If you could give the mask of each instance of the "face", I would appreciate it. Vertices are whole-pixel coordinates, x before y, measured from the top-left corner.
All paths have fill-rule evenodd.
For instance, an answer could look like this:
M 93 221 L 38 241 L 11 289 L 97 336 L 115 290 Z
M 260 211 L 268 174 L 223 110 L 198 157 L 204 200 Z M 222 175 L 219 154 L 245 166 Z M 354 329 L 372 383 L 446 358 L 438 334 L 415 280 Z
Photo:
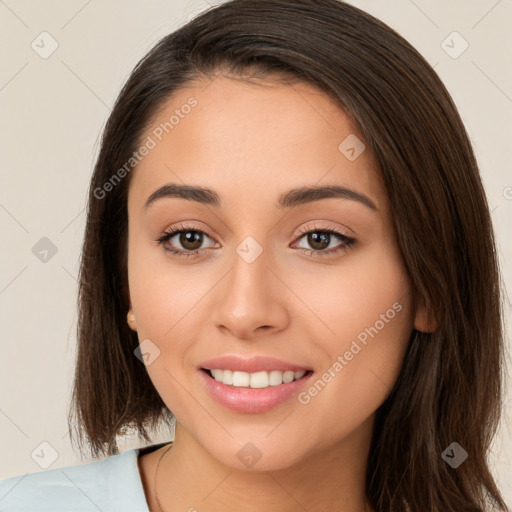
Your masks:
M 367 433 L 375 412 L 391 391 L 400 371 L 411 330 L 419 321 L 420 313 L 413 310 L 411 289 L 395 236 L 386 196 L 373 155 L 343 111 L 323 93 L 304 83 L 286 84 L 276 82 L 254 85 L 220 76 L 183 89 L 167 102 L 142 139 L 149 149 L 132 174 L 128 200 L 129 226 L 128 263 L 130 301 L 142 350 L 147 354 L 147 370 L 156 389 L 178 420 L 178 427 L 204 451 L 227 466 L 251 469 L 247 456 L 261 458 L 254 467 L 263 471 L 288 467 L 325 450 L 339 448 L 360 432 Z M 332 187 L 321 192 L 290 193 L 308 187 Z M 176 188 L 186 186 L 202 189 L 188 194 Z

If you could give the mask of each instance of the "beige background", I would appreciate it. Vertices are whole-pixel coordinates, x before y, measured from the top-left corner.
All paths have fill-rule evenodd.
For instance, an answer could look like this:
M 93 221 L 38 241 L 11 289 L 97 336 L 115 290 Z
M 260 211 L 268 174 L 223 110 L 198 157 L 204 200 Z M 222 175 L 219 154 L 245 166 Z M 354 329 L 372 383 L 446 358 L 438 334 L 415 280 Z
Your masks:
M 87 189 L 102 129 L 119 90 L 136 62 L 160 39 L 209 5 L 206 0 L 98 1 L 48 1 L 0 0 L 0 37 L 4 52 L 0 71 L 1 153 L 0 223 L 2 234 L 0 277 L 0 297 L 2 352 L 0 363 L 0 478 L 44 470 L 30 455 L 43 446 L 45 453 L 56 457 L 50 469 L 83 462 L 70 446 L 66 422 L 75 351 L 77 270 L 85 218 L 84 211 Z M 512 212 L 512 175 L 510 171 L 512 131 L 512 67 L 511 0 L 434 0 L 397 0 L 389 1 L 355 0 L 349 2 L 377 16 L 407 38 L 432 64 L 452 94 L 472 138 L 493 214 L 505 284 L 512 281 L 512 240 L 509 235 Z M 512 505 L 512 444 L 509 425 L 512 407 L 510 382 L 504 420 L 492 457 L 493 468 L 508 503 Z M 44 60 L 30 45 L 45 30 L 58 44 L 57 50 Z M 32 253 L 33 246 L 43 237 L 48 237 L 58 250 L 45 264 Z M 470 47 L 456 59 L 447 54 L 441 43 L 455 30 L 463 37 L 448 38 L 452 55 L 462 49 L 466 40 Z M 510 303 L 505 306 L 510 340 Z M 125 448 L 137 446 L 136 440 L 128 439 Z M 52 41 L 46 36 L 46 50 Z

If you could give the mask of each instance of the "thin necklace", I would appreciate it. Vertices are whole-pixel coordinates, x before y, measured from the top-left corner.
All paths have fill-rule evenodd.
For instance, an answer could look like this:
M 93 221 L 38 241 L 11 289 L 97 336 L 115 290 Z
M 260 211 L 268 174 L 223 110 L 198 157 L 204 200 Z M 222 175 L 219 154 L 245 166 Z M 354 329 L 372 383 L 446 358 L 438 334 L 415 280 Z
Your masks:
M 157 504 L 159 508 L 160 512 L 164 512 L 159 500 L 157 492 L 157 486 L 156 486 L 158 470 L 160 463 L 164 456 L 169 452 L 172 447 L 173 443 L 171 443 L 171 444 L 167 450 L 161 455 L 158 461 L 155 473 L 154 490 L 155 495 Z

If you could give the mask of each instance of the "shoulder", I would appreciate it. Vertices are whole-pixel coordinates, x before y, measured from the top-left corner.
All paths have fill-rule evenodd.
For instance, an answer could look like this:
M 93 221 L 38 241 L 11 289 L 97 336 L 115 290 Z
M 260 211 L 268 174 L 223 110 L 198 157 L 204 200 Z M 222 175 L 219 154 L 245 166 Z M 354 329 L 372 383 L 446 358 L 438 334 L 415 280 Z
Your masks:
M 5 512 L 56 512 L 72 510 L 78 512 L 98 511 L 107 512 L 149 512 L 145 498 L 137 463 L 138 449 L 132 449 L 119 454 L 82 464 L 21 475 L 0 480 L 0 511 Z

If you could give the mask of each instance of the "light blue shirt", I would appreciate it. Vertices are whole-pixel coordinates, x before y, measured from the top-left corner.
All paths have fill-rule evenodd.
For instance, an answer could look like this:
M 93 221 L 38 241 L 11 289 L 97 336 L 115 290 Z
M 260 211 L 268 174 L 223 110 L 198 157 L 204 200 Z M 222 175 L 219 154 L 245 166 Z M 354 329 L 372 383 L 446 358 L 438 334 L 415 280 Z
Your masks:
M 0 512 L 149 512 L 137 463 L 140 447 L 115 455 L 83 464 L 31 473 L 0 480 Z

